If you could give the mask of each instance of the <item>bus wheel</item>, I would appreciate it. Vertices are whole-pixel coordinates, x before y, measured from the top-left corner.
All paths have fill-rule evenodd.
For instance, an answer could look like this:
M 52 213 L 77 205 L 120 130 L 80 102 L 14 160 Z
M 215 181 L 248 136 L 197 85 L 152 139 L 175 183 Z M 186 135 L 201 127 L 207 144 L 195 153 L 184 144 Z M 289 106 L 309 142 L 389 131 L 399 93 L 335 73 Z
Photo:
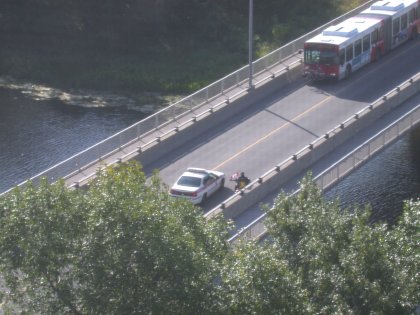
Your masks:
M 411 40 L 415 40 L 418 36 L 418 31 L 416 27 L 415 26 L 412 30 L 410 37 Z
M 378 48 L 376 50 L 376 57 L 375 61 L 379 61 L 380 60 L 382 56 L 381 50 L 382 49 Z
M 349 64 L 346 68 L 345 75 L 345 79 L 349 78 L 351 73 L 351 67 Z

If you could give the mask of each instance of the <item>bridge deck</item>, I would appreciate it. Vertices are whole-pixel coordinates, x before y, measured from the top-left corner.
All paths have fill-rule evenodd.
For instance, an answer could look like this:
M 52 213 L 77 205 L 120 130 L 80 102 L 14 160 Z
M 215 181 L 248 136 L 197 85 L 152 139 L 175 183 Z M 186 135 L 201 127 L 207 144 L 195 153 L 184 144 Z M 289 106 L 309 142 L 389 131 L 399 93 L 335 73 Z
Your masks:
M 89 166 L 81 166 L 80 171 L 65 178 L 66 185 L 71 186 L 81 186 L 86 184 L 87 180 L 93 177 L 95 173 L 105 165 L 113 165 L 116 161 L 120 160 L 124 161 L 138 156 L 138 148 L 144 146 L 156 144 L 156 140 L 160 137 L 164 137 L 178 126 L 186 125 L 193 118 L 201 115 L 207 112 L 212 108 L 217 108 L 225 106 L 229 106 L 228 102 L 231 102 L 249 93 L 248 89 L 249 85 L 249 81 L 244 81 L 243 83 L 233 88 L 219 96 L 179 117 L 174 121 L 164 125 L 158 128 L 127 145 L 120 148 L 115 152 L 95 163 Z M 300 54 L 290 56 L 273 67 L 264 70 L 257 74 L 254 74 L 253 83 L 254 86 L 260 86 L 280 75 L 285 74 L 285 68 L 302 63 Z
M 263 214 L 260 203 L 272 206 L 276 197 L 281 190 L 290 193 L 296 191 L 299 187 L 298 183 L 305 175 L 310 170 L 315 178 L 340 161 L 354 150 L 359 147 L 370 139 L 414 109 L 420 107 L 420 93 L 417 93 L 415 96 L 409 99 L 390 112 L 379 119 L 367 128 L 362 130 L 353 137 L 344 143 L 329 154 L 302 171 L 299 175 L 292 178 L 277 191 L 267 196 L 263 199 L 250 206 L 239 216 L 235 220 L 235 230 L 231 232 L 234 233 L 244 228 Z M 255 229 L 261 229 L 261 227 L 255 227 Z M 330 186 L 327 190 L 332 188 L 334 186 Z M 340 182 L 336 181 L 334 185 Z M 253 230 L 253 234 L 257 233 Z M 349 175 L 350 173 L 345 174 Z

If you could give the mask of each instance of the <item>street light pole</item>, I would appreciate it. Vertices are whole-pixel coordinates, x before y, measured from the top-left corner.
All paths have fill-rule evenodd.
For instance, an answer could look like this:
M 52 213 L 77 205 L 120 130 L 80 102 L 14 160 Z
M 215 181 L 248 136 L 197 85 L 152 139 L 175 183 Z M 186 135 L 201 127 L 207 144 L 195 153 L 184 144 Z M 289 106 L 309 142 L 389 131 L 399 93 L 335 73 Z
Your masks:
M 253 73 L 253 63 L 252 65 L 253 57 L 253 0 L 249 0 L 249 89 L 251 90 L 253 87 L 252 81 Z

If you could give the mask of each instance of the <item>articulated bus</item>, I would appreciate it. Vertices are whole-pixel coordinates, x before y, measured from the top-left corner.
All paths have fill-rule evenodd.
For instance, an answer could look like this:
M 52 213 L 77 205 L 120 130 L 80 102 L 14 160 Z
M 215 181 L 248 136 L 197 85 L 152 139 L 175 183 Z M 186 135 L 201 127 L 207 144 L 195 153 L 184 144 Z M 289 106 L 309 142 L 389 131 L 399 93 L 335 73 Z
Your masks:
M 374 3 L 369 8 L 337 25 L 328 27 L 320 34 L 305 42 L 304 47 L 304 66 L 303 75 L 318 79 L 330 78 L 339 80 L 348 77 L 352 72 L 373 61 L 380 59 L 382 55 L 398 46 L 407 40 L 416 38 L 420 31 L 420 0 L 382 0 Z

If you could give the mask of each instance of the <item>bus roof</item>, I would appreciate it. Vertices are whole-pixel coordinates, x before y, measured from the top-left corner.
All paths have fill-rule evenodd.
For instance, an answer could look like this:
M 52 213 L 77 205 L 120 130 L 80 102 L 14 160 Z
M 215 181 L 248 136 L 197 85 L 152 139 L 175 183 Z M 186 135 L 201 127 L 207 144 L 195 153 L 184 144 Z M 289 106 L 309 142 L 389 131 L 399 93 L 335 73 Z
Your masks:
M 412 5 L 416 3 L 419 0 L 381 0 L 374 3 L 367 9 L 361 12 L 363 14 L 378 14 L 383 15 L 392 16 L 396 14 L 403 9 Z
M 373 18 L 369 17 L 361 17 L 357 16 L 348 19 L 340 23 L 341 24 L 331 26 L 327 28 L 320 34 L 310 39 L 305 43 L 317 43 L 337 45 L 339 46 L 346 43 L 350 39 L 360 34 L 376 25 L 380 23 L 380 19 Z

